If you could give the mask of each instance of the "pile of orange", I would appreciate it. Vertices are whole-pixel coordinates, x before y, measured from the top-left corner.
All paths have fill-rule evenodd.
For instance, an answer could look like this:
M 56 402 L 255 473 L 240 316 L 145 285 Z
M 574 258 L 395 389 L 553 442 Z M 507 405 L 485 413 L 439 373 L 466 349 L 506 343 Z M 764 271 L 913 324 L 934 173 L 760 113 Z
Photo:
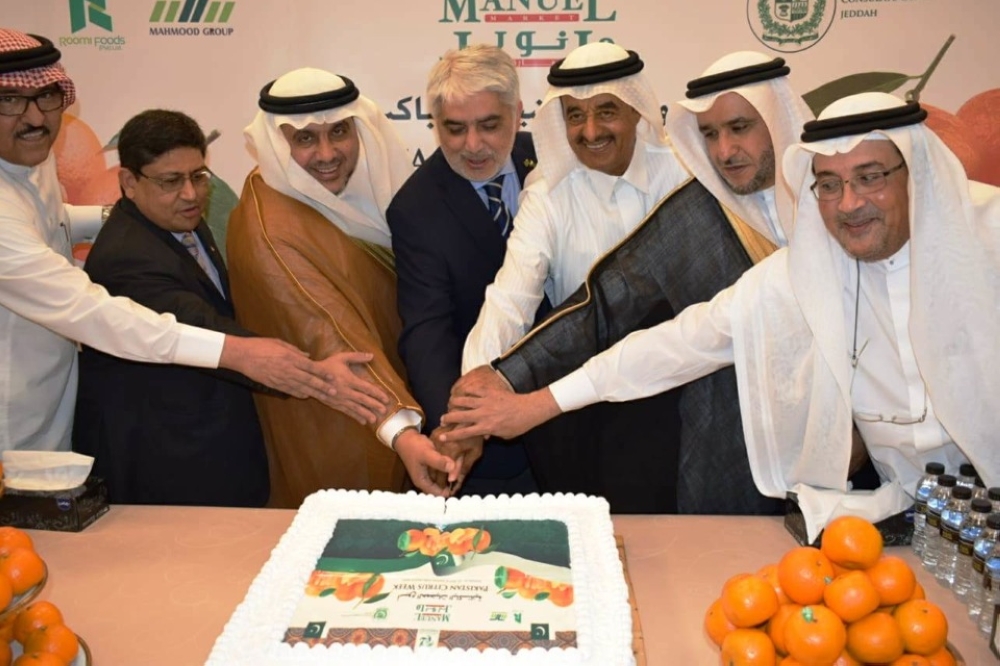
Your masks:
M 489 532 L 483 529 L 468 527 L 460 527 L 450 531 L 442 531 L 434 527 L 426 527 L 422 529 L 410 529 L 402 533 L 398 539 L 397 544 L 398 548 L 407 553 L 419 551 L 423 555 L 434 556 L 446 551 L 454 555 L 464 556 L 472 552 L 481 553 L 487 550 L 491 543 L 491 536 Z
M 16 602 L 16 598 L 42 582 L 45 575 L 44 561 L 35 551 L 30 537 L 24 531 L 4 525 L 0 530 L 0 619 L 0 666 L 68 666 L 76 659 L 79 648 L 79 642 L 74 632 L 65 625 L 62 614 L 55 605 L 47 601 L 36 601 L 14 613 L 8 608 Z M 23 654 L 13 660 L 12 640 L 20 644 Z
M 856 666 L 868 664 L 899 666 L 953 666 L 957 663 L 947 647 L 948 622 L 942 610 L 925 599 L 924 591 L 907 563 L 902 558 L 883 554 L 882 536 L 869 521 L 851 516 L 834 519 L 824 530 L 820 548 L 799 547 L 789 550 L 777 564 L 769 564 L 753 574 L 738 574 L 725 582 L 720 596 L 708 609 L 703 623 L 711 640 L 721 648 L 721 663 L 725 666 Z

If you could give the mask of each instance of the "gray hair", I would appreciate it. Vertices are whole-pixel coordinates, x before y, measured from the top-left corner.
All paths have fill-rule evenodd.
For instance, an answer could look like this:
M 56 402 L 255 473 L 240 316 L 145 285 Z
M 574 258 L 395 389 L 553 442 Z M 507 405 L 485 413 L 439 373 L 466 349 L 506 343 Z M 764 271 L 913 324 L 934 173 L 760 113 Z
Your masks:
M 519 83 L 516 67 L 511 57 L 498 47 L 484 44 L 473 44 L 459 50 L 449 50 L 435 65 L 429 74 L 426 96 L 431 105 L 432 115 L 439 116 L 443 103 L 467 97 L 484 91 L 498 93 L 501 104 L 514 108 L 520 100 Z

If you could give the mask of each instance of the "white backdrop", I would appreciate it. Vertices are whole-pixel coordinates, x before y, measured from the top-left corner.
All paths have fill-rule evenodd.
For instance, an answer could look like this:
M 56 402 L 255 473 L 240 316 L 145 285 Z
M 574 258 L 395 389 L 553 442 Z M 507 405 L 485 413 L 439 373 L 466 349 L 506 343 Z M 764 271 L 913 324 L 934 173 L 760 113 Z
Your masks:
M 917 86 L 917 79 L 905 81 L 895 74 L 919 77 L 931 65 L 951 34 L 956 37 L 923 87 L 921 100 L 943 109 L 935 119 L 979 178 L 1000 183 L 1000 7 L 999 0 L 713 0 L 699 3 L 668 0 L 297 0 L 0 0 L 0 24 L 50 37 L 63 52 L 63 62 L 80 91 L 56 154 L 69 201 L 100 204 L 117 197 L 114 150 L 102 152 L 128 117 L 149 107 L 175 108 L 194 116 L 205 130 L 221 134 L 210 148 L 210 166 L 238 193 L 251 164 L 241 132 L 255 114 L 258 91 L 267 82 L 293 68 L 312 65 L 346 75 L 397 121 L 396 125 L 418 163 L 436 147 L 421 99 L 427 71 L 442 52 L 466 42 L 498 42 L 519 61 L 527 128 L 545 86 L 546 66 L 583 42 L 605 39 L 639 52 L 664 105 L 684 96 L 685 83 L 726 52 L 749 49 L 785 56 L 792 68 L 792 84 L 803 94 L 842 76 L 872 72 L 888 72 L 839 89 L 840 96 L 876 84 L 894 86 L 898 95 Z M 977 94 L 977 100 L 958 117 L 951 115 Z

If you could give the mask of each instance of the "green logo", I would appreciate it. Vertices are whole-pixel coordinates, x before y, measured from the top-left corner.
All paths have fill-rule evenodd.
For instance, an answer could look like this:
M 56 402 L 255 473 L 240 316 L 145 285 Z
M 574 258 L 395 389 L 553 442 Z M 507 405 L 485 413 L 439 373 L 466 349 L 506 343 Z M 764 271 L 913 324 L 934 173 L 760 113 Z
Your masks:
M 228 23 L 236 3 L 231 0 L 222 1 L 218 0 L 183 0 L 157 0 L 153 8 L 149 21 L 153 23 L 165 22 L 170 23 Z
M 835 13 L 836 0 L 748 0 L 747 13 L 750 26 L 756 37 L 770 49 L 783 52 L 796 52 L 811 47 L 825 35 L 832 23 Z
M 322 638 L 322 633 L 325 626 L 325 622 L 308 622 L 303 633 L 303 638 L 314 638 L 312 639 Z
M 88 23 L 98 26 L 109 32 L 113 30 L 111 17 L 106 10 L 106 0 L 69 0 L 71 32 L 75 33 L 87 27 Z

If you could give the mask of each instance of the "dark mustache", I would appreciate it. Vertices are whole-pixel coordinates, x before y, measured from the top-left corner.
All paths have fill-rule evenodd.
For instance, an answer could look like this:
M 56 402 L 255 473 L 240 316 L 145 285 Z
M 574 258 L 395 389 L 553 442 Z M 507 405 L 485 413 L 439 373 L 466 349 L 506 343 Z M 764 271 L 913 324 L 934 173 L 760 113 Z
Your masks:
M 19 131 L 15 134 L 16 138 L 22 138 L 26 135 L 32 132 L 40 130 L 43 131 L 46 136 L 50 135 L 50 131 L 47 127 L 43 126 L 29 126 Z
M 846 213 L 838 212 L 837 218 L 838 222 L 852 224 L 873 218 L 882 219 L 881 211 L 873 206 L 865 206 L 864 208 Z
M 578 144 L 593 143 L 598 143 L 607 140 L 612 141 L 614 140 L 614 136 L 610 134 L 604 135 L 599 136 L 593 139 L 588 139 L 581 134 L 576 141 Z

